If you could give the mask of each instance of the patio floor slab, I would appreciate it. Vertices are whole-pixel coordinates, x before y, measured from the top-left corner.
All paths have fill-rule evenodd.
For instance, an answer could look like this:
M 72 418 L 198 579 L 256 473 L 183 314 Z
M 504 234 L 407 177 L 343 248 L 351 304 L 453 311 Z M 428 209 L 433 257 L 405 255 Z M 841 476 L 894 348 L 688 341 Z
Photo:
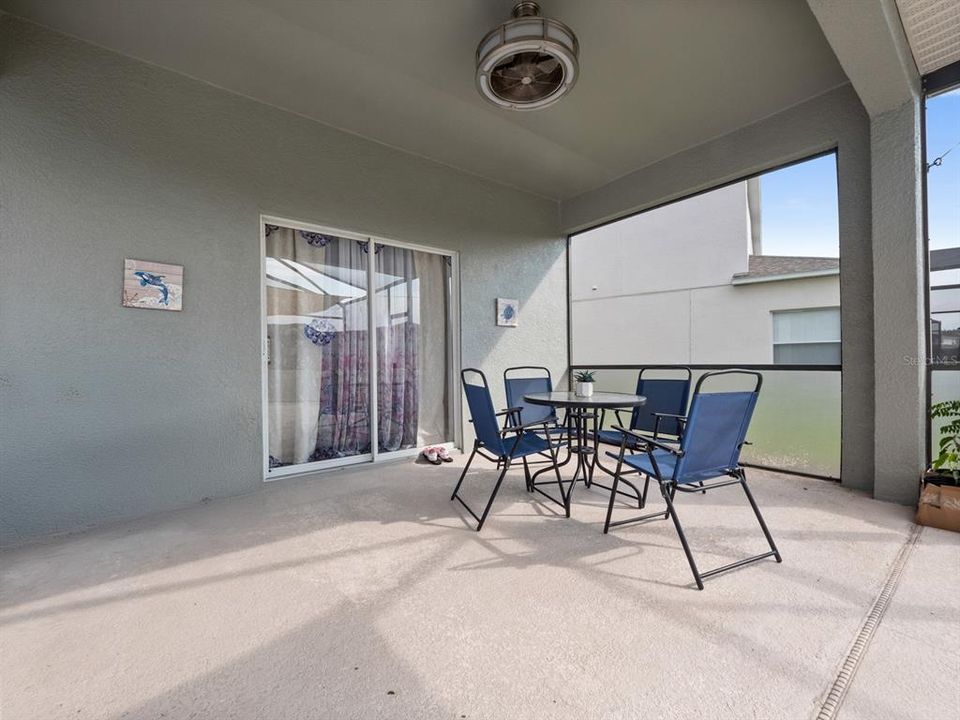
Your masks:
M 704 592 L 695 590 L 673 527 L 665 521 L 601 532 L 607 493 L 578 486 L 570 520 L 526 493 L 519 473 L 509 478 L 482 534 L 468 529 L 463 512 L 448 498 L 464 459 L 437 468 L 406 461 L 272 483 L 259 492 L 3 552 L 0 630 L 4 717 L 17 718 L 574 718 L 813 718 L 911 528 L 911 509 L 875 501 L 831 483 L 752 471 L 751 485 L 784 557 L 782 565 L 769 560 L 707 580 Z M 838 718 L 942 717 L 957 706 L 959 535 L 925 529 Z M 680 498 L 678 508 L 702 568 L 710 568 L 765 549 L 763 537 L 737 487 Z M 479 502 L 496 477 L 482 462 L 468 477 L 462 494 Z M 927 670 L 938 675 L 936 700 L 914 691 Z

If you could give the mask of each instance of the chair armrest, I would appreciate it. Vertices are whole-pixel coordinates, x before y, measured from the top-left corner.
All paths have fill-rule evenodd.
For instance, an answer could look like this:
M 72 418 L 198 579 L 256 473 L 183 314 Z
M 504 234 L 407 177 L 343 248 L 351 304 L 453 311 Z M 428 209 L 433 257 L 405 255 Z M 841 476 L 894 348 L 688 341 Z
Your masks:
M 681 435 L 683 433 L 687 420 L 687 416 L 669 413 L 654 412 L 650 413 L 655 417 L 654 432 L 653 434 L 655 438 L 659 437 L 661 421 L 665 419 L 673 419 L 677 424 L 678 430 L 677 435 Z
M 657 447 L 679 457 L 683 453 L 678 448 L 667 445 L 635 431 L 621 426 L 613 426 L 613 429 L 635 438 L 643 443 Z
M 520 425 L 506 427 L 500 431 L 502 436 L 509 433 L 520 432 L 535 427 L 542 427 L 546 428 L 550 425 L 549 421 L 544 420 L 540 420 Z
M 507 428 L 513 426 L 520 424 L 522 417 L 522 407 L 511 407 L 494 414 L 496 418 L 503 416 L 503 420 L 501 432 Z
M 675 419 L 680 422 L 687 422 L 687 416 L 669 413 L 653 412 L 652 415 L 659 417 L 667 418 L 671 418 Z

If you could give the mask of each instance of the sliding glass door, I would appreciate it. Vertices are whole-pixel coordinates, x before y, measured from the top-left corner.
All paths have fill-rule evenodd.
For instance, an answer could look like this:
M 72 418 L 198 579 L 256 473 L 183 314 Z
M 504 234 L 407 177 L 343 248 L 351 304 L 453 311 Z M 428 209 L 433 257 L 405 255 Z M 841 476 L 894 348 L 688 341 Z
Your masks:
M 266 474 L 268 478 L 325 467 L 376 460 L 378 456 L 411 453 L 426 445 L 454 442 L 453 353 L 455 257 L 448 254 L 266 217 L 263 223 L 265 336 L 264 369 Z

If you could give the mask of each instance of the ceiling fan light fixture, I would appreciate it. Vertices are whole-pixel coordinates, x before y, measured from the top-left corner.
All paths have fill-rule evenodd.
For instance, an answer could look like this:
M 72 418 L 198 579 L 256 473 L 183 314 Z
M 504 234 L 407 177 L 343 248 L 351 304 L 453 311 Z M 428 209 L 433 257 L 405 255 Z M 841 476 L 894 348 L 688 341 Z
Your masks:
M 540 16 L 540 6 L 531 0 L 520 0 L 513 9 L 512 18 L 487 34 L 479 43 L 476 56 L 476 77 L 478 90 L 485 99 L 501 108 L 523 111 L 540 109 L 554 104 L 572 88 L 579 75 L 578 53 L 579 47 L 576 36 L 571 29 L 561 22 Z

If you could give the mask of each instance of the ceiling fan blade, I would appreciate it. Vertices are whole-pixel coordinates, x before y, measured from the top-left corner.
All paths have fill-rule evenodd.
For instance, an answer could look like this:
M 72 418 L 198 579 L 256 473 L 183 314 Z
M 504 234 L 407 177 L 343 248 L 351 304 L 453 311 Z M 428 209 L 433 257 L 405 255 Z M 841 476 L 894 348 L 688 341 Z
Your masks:
M 554 56 L 540 56 L 540 57 L 537 63 L 537 67 L 538 71 L 547 74 L 554 72 L 558 68 L 560 67 L 560 63 Z
M 517 53 L 505 59 L 490 72 L 490 88 L 501 98 L 519 104 L 528 104 L 537 102 L 555 93 L 563 83 L 564 75 L 563 67 L 557 58 L 544 52 L 530 51 Z

